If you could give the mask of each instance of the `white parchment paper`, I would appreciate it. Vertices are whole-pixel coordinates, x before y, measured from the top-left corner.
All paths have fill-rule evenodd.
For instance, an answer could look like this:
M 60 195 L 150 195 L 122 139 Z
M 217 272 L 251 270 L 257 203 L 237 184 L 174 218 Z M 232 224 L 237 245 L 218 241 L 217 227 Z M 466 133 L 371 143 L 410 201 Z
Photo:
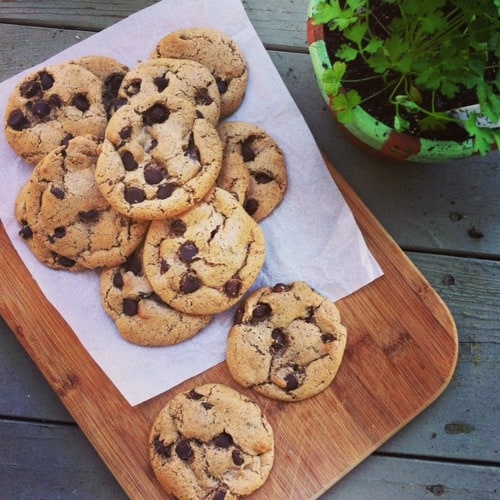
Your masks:
M 303 280 L 334 301 L 356 291 L 381 275 L 381 270 L 368 250 L 350 211 L 329 174 L 312 135 L 249 20 L 240 0 L 164 0 L 71 47 L 46 61 L 0 84 L 0 115 L 4 118 L 6 101 L 19 80 L 39 67 L 66 61 L 84 55 L 99 54 L 113 57 L 132 68 L 151 54 L 160 38 L 176 29 L 193 26 L 214 28 L 226 33 L 234 39 L 245 55 L 249 68 L 249 84 L 243 104 L 229 119 L 254 123 L 265 129 L 283 149 L 287 163 L 289 184 L 284 200 L 271 216 L 261 223 L 266 239 L 266 262 L 253 288 L 277 283 Z M 113 323 L 103 310 L 100 297 L 98 272 L 73 273 L 48 269 L 34 258 L 18 234 L 19 228 L 14 216 L 14 204 L 18 191 L 33 171 L 13 153 L 2 132 L 0 136 L 0 217 L 14 246 L 47 298 L 63 316 L 85 347 L 131 405 L 136 405 L 219 363 L 224 360 L 226 336 L 232 322 L 233 310 L 215 316 L 207 328 L 190 340 L 175 346 L 151 348 L 132 345 L 121 339 Z

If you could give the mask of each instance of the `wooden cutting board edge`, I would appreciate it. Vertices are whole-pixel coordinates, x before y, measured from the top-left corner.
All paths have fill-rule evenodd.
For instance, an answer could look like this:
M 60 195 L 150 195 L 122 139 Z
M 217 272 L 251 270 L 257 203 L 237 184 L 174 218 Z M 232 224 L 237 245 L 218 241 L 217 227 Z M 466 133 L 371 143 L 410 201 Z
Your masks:
M 143 428 L 148 428 L 152 417 L 171 394 L 180 391 L 189 381 L 132 409 L 83 347 L 65 321 L 47 300 L 21 261 L 2 225 L 0 231 L 0 244 L 4 274 L 0 281 L 0 311 L 14 333 L 106 464 L 130 497 L 138 497 L 146 495 L 150 498 L 165 497 L 148 466 L 147 459 L 142 449 L 137 452 L 148 481 L 131 471 L 129 458 L 120 447 L 108 434 L 104 427 L 109 426 L 109 412 L 95 412 L 94 408 L 104 395 L 107 403 L 112 405 L 116 411 L 115 433 L 120 433 L 121 440 L 126 440 L 128 435 L 133 439 L 138 439 L 130 423 L 143 422 Z M 329 170 L 350 207 L 364 235 L 368 245 L 377 259 L 381 244 L 390 248 L 399 266 L 403 266 L 408 285 L 418 300 L 425 303 L 454 344 L 454 353 L 448 357 L 448 373 L 435 391 L 404 420 L 387 433 L 383 439 L 366 448 L 365 452 L 322 486 L 313 496 L 318 496 L 351 470 L 440 396 L 452 378 L 458 357 L 458 337 L 454 321 L 446 305 L 331 164 L 325 159 Z M 196 379 L 201 381 L 205 379 L 224 383 L 227 376 L 225 364 L 221 363 Z M 50 335 L 37 335 L 38 331 L 49 332 L 64 331 L 67 344 L 61 343 L 55 338 L 50 342 Z M 124 408 L 130 408 L 131 419 L 121 414 Z M 100 381 L 97 387 L 94 382 L 96 378 Z M 143 434 L 142 439 L 147 439 L 147 434 Z M 79 370 L 84 365 L 87 370 Z

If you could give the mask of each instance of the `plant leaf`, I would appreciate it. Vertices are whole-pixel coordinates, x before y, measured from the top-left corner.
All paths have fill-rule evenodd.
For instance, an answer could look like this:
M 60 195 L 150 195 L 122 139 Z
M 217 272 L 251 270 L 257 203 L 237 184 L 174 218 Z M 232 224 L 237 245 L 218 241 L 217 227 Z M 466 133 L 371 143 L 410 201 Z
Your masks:
M 484 155 L 490 151 L 491 151 L 493 144 L 499 139 L 495 135 L 492 129 L 479 127 L 477 125 L 477 114 L 472 112 L 468 119 L 464 122 L 464 126 L 467 131 L 474 139 L 474 151 L 478 152 L 482 155 Z
M 326 93 L 331 96 L 336 96 L 339 92 L 344 74 L 346 69 L 346 64 L 340 61 L 336 61 L 331 68 L 327 69 L 323 74 L 322 78 L 322 82 Z
M 354 48 L 345 44 L 342 44 L 335 54 L 338 58 L 348 62 L 355 60 L 359 52 Z

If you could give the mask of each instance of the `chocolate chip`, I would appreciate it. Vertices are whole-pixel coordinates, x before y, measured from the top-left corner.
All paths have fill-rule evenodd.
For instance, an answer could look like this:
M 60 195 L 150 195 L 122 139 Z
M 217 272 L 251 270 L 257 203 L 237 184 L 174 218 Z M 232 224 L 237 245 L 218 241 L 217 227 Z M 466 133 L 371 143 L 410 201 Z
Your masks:
M 227 490 L 221 487 L 219 487 L 215 492 L 212 498 L 212 500 L 224 500 L 226 496 L 227 492 Z
M 54 78 L 48 73 L 46 72 L 42 72 L 39 74 L 40 78 L 41 86 L 44 91 L 49 89 L 52 87 L 54 83 Z
M 165 443 L 160 439 L 159 435 L 154 437 L 154 448 L 156 453 L 161 456 L 168 459 L 171 457 L 171 449 L 172 445 L 165 445 Z
M 203 113 L 197 109 L 196 112 L 196 118 L 203 119 L 204 117 Z
M 135 204 L 140 203 L 145 200 L 145 194 L 140 188 L 134 187 L 130 187 L 125 189 L 125 194 L 124 192 L 125 200 L 130 204 Z
M 236 325 L 241 324 L 243 320 L 244 310 L 244 308 L 243 307 L 239 307 L 235 312 L 235 314 L 233 320 L 233 324 Z
M 280 283 L 276 283 L 272 289 L 272 292 L 279 293 L 286 292 L 284 291 L 289 291 L 292 287 L 292 285 L 288 285 Z
M 138 310 L 138 301 L 131 299 L 125 298 L 122 303 L 123 313 L 128 316 L 134 316 L 137 314 Z
M 119 73 L 116 73 L 109 75 L 105 81 L 104 85 L 107 91 L 114 95 L 116 95 L 117 94 L 123 80 L 124 76 L 124 74 Z
M 218 78 L 216 78 L 216 81 L 219 92 L 221 95 L 225 93 L 226 92 L 228 88 L 228 84 L 224 81 Z
M 163 274 L 167 272 L 170 268 L 170 266 L 165 260 L 161 260 L 160 267 L 160 273 Z
M 65 193 L 63 189 L 55 186 L 54 186 L 50 189 L 50 193 L 58 199 L 61 200 L 65 198 Z
M 257 305 L 253 308 L 252 313 L 252 319 L 256 321 L 263 321 L 269 318 L 269 317 L 272 313 L 272 309 L 270 305 L 266 303 L 257 303 Z
M 72 268 L 76 263 L 74 260 L 67 257 L 61 255 L 57 255 L 56 260 L 58 264 L 64 267 L 68 268 Z
M 97 210 L 94 209 L 87 211 L 81 211 L 77 214 L 82 222 L 95 222 L 97 221 L 99 217 L 99 213 Z
M 288 345 L 287 339 L 283 329 L 279 328 L 273 328 L 271 335 L 274 341 L 271 345 L 269 349 L 271 354 L 276 354 L 285 350 Z
M 176 185 L 174 184 L 163 184 L 159 186 L 157 190 L 156 195 L 159 199 L 166 199 L 170 197 L 176 189 Z
M 221 487 L 219 487 L 215 492 L 212 498 L 212 500 L 223 500 L 226 498 L 227 490 Z
M 113 278 L 113 286 L 119 289 L 122 289 L 124 285 L 124 282 L 122 274 L 118 271 L 119 272 L 116 272 Z
M 24 98 L 29 99 L 42 94 L 42 90 L 40 84 L 36 81 L 32 80 L 25 82 L 21 85 L 20 90 L 20 95 Z
M 200 394 L 193 389 L 187 394 L 187 396 L 188 398 L 194 400 L 199 400 L 203 398 L 203 395 Z
M 121 159 L 124 167 L 126 171 L 132 171 L 138 168 L 138 164 L 133 155 L 130 151 L 124 151 L 121 155 Z
M 132 131 L 132 127 L 131 126 L 127 126 L 120 130 L 119 135 L 122 140 L 126 140 L 130 138 L 131 136 Z
M 70 141 L 73 137 L 73 135 L 69 134 L 67 134 L 62 140 L 60 144 L 62 144 L 60 145 L 66 147 L 68 146 Z
M 147 150 L 149 152 L 153 150 L 157 147 L 158 143 L 159 142 L 155 139 L 152 139 Z
M 330 333 L 325 333 L 321 335 L 321 341 L 326 344 L 326 343 L 330 343 L 335 341 L 337 338 L 336 336 Z
M 292 373 L 288 374 L 284 377 L 286 384 L 285 391 L 290 391 L 296 389 L 299 385 L 297 377 Z
M 142 272 L 142 261 L 141 257 L 139 253 L 136 252 L 131 255 L 130 255 L 126 261 L 123 266 L 126 271 L 131 271 L 134 275 L 139 276 Z
M 54 94 L 49 97 L 48 102 L 49 104 L 58 108 L 61 107 L 62 103 L 62 101 L 60 97 L 56 94 Z
M 30 126 L 30 123 L 21 110 L 17 109 L 12 111 L 9 116 L 7 121 L 7 125 L 15 130 L 20 131 Z
M 215 406 L 212 404 L 207 402 L 203 402 L 202 405 L 205 410 L 209 410 L 213 408 Z
M 171 221 L 170 225 L 170 229 L 174 235 L 175 236 L 182 236 L 185 232 L 187 229 L 185 222 L 180 219 L 175 219 Z
M 191 133 L 189 140 L 187 149 L 185 151 L 184 155 L 191 160 L 199 162 L 199 151 L 194 141 L 194 137 Z
M 218 447 L 227 449 L 228 448 L 233 445 L 233 439 L 231 435 L 227 433 L 223 432 L 214 439 L 214 445 Z
M 186 274 L 182 279 L 180 288 L 183 293 L 187 294 L 192 293 L 196 291 L 201 287 L 201 283 L 199 279 L 195 276 L 191 274 Z
M 73 100 L 72 104 L 80 111 L 84 112 L 88 110 L 90 106 L 90 104 L 87 97 L 83 94 L 77 94 L 73 99 Z
M 266 173 L 260 172 L 253 176 L 257 184 L 266 184 L 274 180 L 274 178 Z
M 306 322 L 309 323 L 314 323 L 315 319 L 315 311 L 314 307 L 310 306 L 307 310 L 307 315 L 305 319 Z
M 112 105 L 110 109 L 112 111 L 116 111 L 120 108 L 128 103 L 128 100 L 124 98 L 118 98 L 114 100 Z
M 169 112 L 167 108 L 162 104 L 156 103 L 143 113 L 143 121 L 145 125 L 152 125 L 162 123 L 166 121 L 169 116 Z
M 126 94 L 130 97 L 138 94 L 140 90 L 142 82 L 140 79 L 136 79 L 131 82 L 130 83 L 124 90 Z
M 60 239 L 66 236 L 66 229 L 63 227 L 57 227 L 54 231 L 53 235 L 51 236 L 55 239 Z
M 241 290 L 242 284 L 240 279 L 238 278 L 231 278 L 224 286 L 224 291 L 227 296 L 233 298 L 239 296 Z
M 208 92 L 208 89 L 204 88 L 205 89 L 200 89 L 196 92 L 195 99 L 195 103 L 198 105 L 209 105 L 213 103 L 213 99 L 211 97 Z
M 151 185 L 157 184 L 161 182 L 164 178 L 165 176 L 164 172 L 160 167 L 156 166 L 148 166 L 144 171 L 144 177 L 146 182 Z
M 192 459 L 194 457 L 194 453 L 191 447 L 189 440 L 185 439 L 181 439 L 177 444 L 175 448 L 176 453 L 179 457 L 180 459 L 184 461 L 188 461 Z
M 256 155 L 252 147 L 252 145 L 255 139 L 255 136 L 250 136 L 241 143 L 241 151 L 243 159 L 245 162 L 249 162 L 254 160 L 256 156 Z
M 179 249 L 179 256 L 180 260 L 186 263 L 191 262 L 193 259 L 198 253 L 198 249 L 194 243 L 189 241 L 182 244 Z
M 257 200 L 252 198 L 248 198 L 245 202 L 244 205 L 245 211 L 251 216 L 256 213 L 259 207 L 259 204 Z
M 243 465 L 244 461 L 244 459 L 240 451 L 236 449 L 232 451 L 232 459 L 233 463 L 237 466 L 239 466 Z
M 164 76 L 162 77 L 155 77 L 153 81 L 159 92 L 162 92 L 169 84 L 169 79 Z
M 30 226 L 26 224 L 20 229 L 19 234 L 23 239 L 28 240 L 32 239 L 33 235 L 33 232 Z

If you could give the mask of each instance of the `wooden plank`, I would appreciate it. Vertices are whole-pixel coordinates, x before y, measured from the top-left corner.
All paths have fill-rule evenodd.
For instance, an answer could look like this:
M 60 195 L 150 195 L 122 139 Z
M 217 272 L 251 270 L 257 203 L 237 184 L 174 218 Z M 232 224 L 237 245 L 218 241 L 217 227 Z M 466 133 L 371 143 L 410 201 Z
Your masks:
M 26 0 L 22 2 L 0 2 L 0 22 L 26 24 L 33 26 L 60 27 L 97 31 L 112 25 L 121 19 L 156 2 L 150 0 L 135 0 L 131 2 L 126 0 L 102 2 L 98 0 L 86 0 L 81 2 L 49 1 Z M 260 0 L 244 0 L 243 4 L 251 20 L 264 43 L 274 46 L 285 46 L 306 51 L 305 22 L 306 18 L 307 2 L 297 1 L 268 0 L 264 3 Z
M 408 255 L 445 301 L 455 318 L 460 341 L 458 365 L 451 383 L 439 399 L 380 449 L 387 453 L 495 462 L 497 458 L 497 443 L 491 439 L 497 429 L 497 414 L 483 409 L 498 407 L 497 374 L 495 369 L 500 363 L 500 312 L 498 308 L 500 301 L 499 262 L 412 253 Z M 61 403 L 6 324 L 0 319 L 0 415 L 7 417 L 67 421 L 72 421 Z
M 0 420 L 0 483 L 2 487 L 0 497 L 6 499 L 50 498 L 51 500 L 72 498 L 79 499 L 91 498 L 126 499 L 123 491 L 78 427 L 49 424 Z
M 386 274 L 370 285 L 342 300 L 338 304 L 350 334 L 342 368 L 331 387 L 316 397 L 291 405 L 258 397 L 250 391 L 242 391 L 259 401 L 275 429 L 276 441 L 276 458 L 273 473 L 260 492 L 273 498 L 292 497 L 304 498 L 313 496 L 341 478 L 437 398 L 449 382 L 455 367 L 458 341 L 453 320 L 439 297 L 332 167 L 331 171 L 364 232 L 366 240 Z M 93 361 L 64 321 L 47 301 L 27 272 L 2 229 L 0 236 L 4 272 L 0 276 L 0 310 L 18 338 L 129 496 L 155 498 L 163 495 L 152 474 L 147 454 L 147 438 L 152 420 L 166 400 L 179 391 L 209 381 L 234 385 L 224 363 L 162 395 L 132 409 Z M 309 425 L 306 433 L 302 423 L 307 420 Z
M 321 500 L 385 500 L 389 499 L 408 500 L 441 497 L 451 500 L 492 500 L 498 497 L 498 467 L 493 466 L 489 467 L 460 464 L 454 464 L 414 459 L 372 456 L 351 473 L 332 488 L 323 496 Z
M 72 498 L 100 498 L 108 500 L 124 500 L 126 496 L 78 428 L 71 426 L 0 421 L 0 483 L 2 487 L 2 498 L 39 498 L 43 496 L 52 500 Z M 446 499 L 481 499 L 494 498 L 498 484 L 498 468 L 494 466 L 448 463 L 430 460 L 420 460 L 372 455 L 322 496 L 322 500 L 380 499 L 395 498 L 403 500 L 445 495 Z

